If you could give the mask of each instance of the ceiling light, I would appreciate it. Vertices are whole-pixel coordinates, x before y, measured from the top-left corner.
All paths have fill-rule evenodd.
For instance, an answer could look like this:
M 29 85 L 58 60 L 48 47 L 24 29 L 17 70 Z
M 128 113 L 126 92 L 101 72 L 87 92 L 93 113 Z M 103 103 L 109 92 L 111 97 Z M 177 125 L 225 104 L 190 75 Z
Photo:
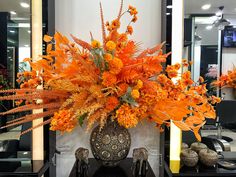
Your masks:
M 15 31 L 13 30 L 9 30 L 10 33 L 15 33 Z
M 211 8 L 211 4 L 206 4 L 202 6 L 201 9 L 203 10 L 207 10 Z
M 24 45 L 24 47 L 29 47 L 29 45 Z
M 171 9 L 172 7 L 172 5 L 167 5 L 167 9 Z
M 12 15 L 16 15 L 17 13 L 14 11 L 10 11 L 11 16 Z
M 208 30 L 211 30 L 213 28 L 212 25 L 210 25 L 206 26 L 207 31 Z
M 170 15 L 170 13 L 166 13 L 166 15 Z
M 30 28 L 30 23 L 19 23 L 18 26 L 20 28 Z
M 28 33 L 31 33 L 30 29 L 29 31 L 28 29 Z
M 22 2 L 19 4 L 24 8 L 29 8 L 30 6 L 28 3 Z

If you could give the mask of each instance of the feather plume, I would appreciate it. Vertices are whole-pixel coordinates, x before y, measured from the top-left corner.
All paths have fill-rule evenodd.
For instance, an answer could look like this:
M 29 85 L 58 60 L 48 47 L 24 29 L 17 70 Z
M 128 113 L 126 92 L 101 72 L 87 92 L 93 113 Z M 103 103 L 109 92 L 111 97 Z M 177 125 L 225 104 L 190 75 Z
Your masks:
M 148 55 L 149 54 L 150 55 L 162 49 L 162 48 L 165 43 L 164 41 L 163 43 L 159 44 L 156 46 L 150 49 L 148 49 L 144 50 L 141 54 L 137 56 L 137 59 L 142 58 Z
M 59 108 L 61 105 L 60 101 L 59 103 L 55 103 L 43 104 L 29 104 L 17 107 L 5 112 L 1 112 L 0 115 L 4 115 L 11 114 L 19 112 L 20 112 L 36 109 L 46 109 Z
M 35 129 L 50 123 L 51 121 L 51 119 L 49 119 L 41 123 L 26 130 L 21 133 L 21 135 L 23 135 Z
M 75 43 L 76 43 L 81 46 L 81 47 L 90 51 L 92 48 L 92 46 L 88 43 L 75 37 L 75 36 L 71 34 L 70 36 L 71 36 Z
M 101 20 L 102 32 L 103 42 L 103 46 L 105 46 L 106 42 L 106 36 L 105 25 L 103 11 L 101 1 L 100 3 L 100 12 Z
M 41 118 L 53 115 L 56 110 L 54 109 L 55 110 L 51 110 L 40 113 L 32 114 L 30 114 L 14 120 L 15 122 L 9 124 L 0 128 L 0 129 L 7 128 L 12 126 L 21 124 L 35 120 Z
M 122 14 L 123 6 L 123 0 L 121 0 L 120 8 L 119 13 L 117 18 L 120 19 Z

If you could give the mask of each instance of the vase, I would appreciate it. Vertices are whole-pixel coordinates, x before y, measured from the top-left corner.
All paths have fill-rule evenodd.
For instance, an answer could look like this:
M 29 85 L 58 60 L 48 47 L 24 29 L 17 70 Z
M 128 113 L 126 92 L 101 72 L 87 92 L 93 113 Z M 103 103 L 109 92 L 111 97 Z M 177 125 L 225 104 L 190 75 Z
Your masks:
M 198 159 L 198 154 L 194 151 L 190 149 L 183 149 L 181 152 L 180 156 L 181 160 L 185 166 L 189 167 L 193 167 L 197 165 L 199 158 Z
M 198 152 L 203 149 L 207 149 L 207 146 L 204 144 L 199 142 L 196 142 L 192 143 L 190 147 L 191 149 L 192 150 L 196 152 L 196 153 L 200 153 Z
M 217 164 L 218 160 L 218 155 L 215 151 L 208 149 L 203 149 L 199 152 L 199 156 L 201 163 L 207 166 L 212 167 Z
M 109 120 L 106 124 L 101 130 L 99 125 L 93 129 L 90 137 L 90 141 L 91 149 L 93 156 L 105 166 L 113 167 L 118 165 L 120 161 L 126 158 L 129 152 L 131 143 L 131 138 L 130 134 L 127 129 L 121 126 L 116 122 L 118 121 L 111 121 Z

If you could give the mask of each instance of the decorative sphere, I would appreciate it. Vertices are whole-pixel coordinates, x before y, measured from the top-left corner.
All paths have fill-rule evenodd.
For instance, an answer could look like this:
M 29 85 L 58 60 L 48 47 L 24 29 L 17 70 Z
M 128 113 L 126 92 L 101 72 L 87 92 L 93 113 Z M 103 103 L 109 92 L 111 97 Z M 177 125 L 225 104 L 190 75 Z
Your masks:
M 216 164 L 218 161 L 218 155 L 215 151 L 208 149 L 202 149 L 199 153 L 200 162 L 205 165 L 211 167 L 215 165 L 216 165 Z
M 190 149 L 183 149 L 181 152 L 180 156 L 181 160 L 185 166 L 192 167 L 196 166 L 198 162 L 198 154 L 194 151 Z
M 199 153 L 199 151 L 203 149 L 207 149 L 207 146 L 204 144 L 199 142 L 196 142 L 192 143 L 190 147 L 191 149 L 192 150 L 193 150 L 198 153 Z
M 188 144 L 184 143 L 182 143 L 181 147 L 182 151 L 184 149 L 188 149 L 189 148 Z
M 104 166 L 115 166 L 122 160 L 126 158 L 130 149 L 131 142 L 131 138 L 129 133 L 127 129 L 121 126 L 115 121 L 108 121 L 106 125 L 100 130 L 100 126 L 95 127 L 92 132 L 90 138 L 90 143 L 92 152 L 94 156 L 97 160 L 101 161 Z

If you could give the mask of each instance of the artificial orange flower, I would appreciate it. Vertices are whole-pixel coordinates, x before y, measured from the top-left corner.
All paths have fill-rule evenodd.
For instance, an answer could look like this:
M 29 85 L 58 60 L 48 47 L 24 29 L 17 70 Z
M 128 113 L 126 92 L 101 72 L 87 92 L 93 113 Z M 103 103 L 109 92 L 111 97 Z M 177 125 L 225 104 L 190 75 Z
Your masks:
M 53 38 L 54 37 L 52 37 L 48 35 L 44 35 L 43 41 L 44 40 L 46 42 L 51 42 Z
M 93 40 L 91 43 L 92 47 L 95 48 L 100 48 L 101 46 L 100 42 L 96 40 Z
M 107 98 L 106 107 L 105 105 L 106 110 L 111 111 L 115 109 L 119 104 L 119 99 L 118 101 L 117 97 L 113 96 L 111 96 Z
M 222 102 L 221 101 L 221 99 L 220 98 L 213 95 L 212 97 L 211 95 L 211 103 L 214 104 Z
M 135 14 L 132 19 L 132 21 L 134 24 L 137 20 L 137 16 Z
M 116 20 L 113 20 L 111 25 L 113 30 L 119 28 L 120 26 L 120 21 L 118 19 L 114 19 Z
M 131 95 L 134 99 L 138 99 L 140 96 L 140 94 L 138 90 L 136 89 L 135 89 L 131 91 Z
M 138 123 L 138 119 L 132 109 L 128 104 L 123 104 L 116 112 L 116 114 L 117 120 L 120 125 L 125 127 L 126 128 L 130 128 L 135 127 Z
M 117 81 L 117 79 L 115 75 L 109 72 L 104 72 L 102 75 L 102 81 L 103 79 L 102 84 L 107 87 L 114 85 Z
M 127 91 L 129 85 L 125 83 L 122 83 L 118 85 L 118 88 L 117 95 L 120 96 L 124 95 Z
M 184 67 L 188 67 L 189 66 L 188 61 L 187 59 L 183 59 L 182 62 L 182 63 Z
M 132 26 L 128 25 L 130 26 L 127 26 L 127 33 L 131 35 L 132 35 L 133 31 L 133 30 Z
M 77 120 L 73 115 L 73 113 L 69 110 L 64 109 L 62 110 L 57 111 L 59 112 L 55 112 L 54 116 L 52 118 L 50 130 L 57 131 L 57 130 L 63 132 L 61 133 L 67 132 L 71 132 L 77 124 Z
M 177 64 L 174 65 L 174 69 L 179 70 L 181 66 L 178 62 Z
M 113 56 L 111 54 L 107 53 L 104 55 L 104 59 L 108 62 L 112 60 L 113 58 Z
M 130 5 L 129 8 L 128 13 L 129 11 L 130 15 L 135 15 L 139 12 L 137 12 L 136 8 Z
M 122 35 L 121 33 L 118 39 L 119 42 L 126 42 L 128 38 L 127 39 L 127 34 L 126 33 L 122 33 Z
M 178 72 L 175 70 L 170 70 L 168 73 L 168 77 L 170 78 L 174 78 L 178 76 Z
M 109 65 L 110 73 L 115 74 L 115 75 L 119 73 L 123 67 L 123 63 L 120 59 L 115 57 L 115 58 L 109 61 Z
M 135 88 L 140 89 L 143 87 L 143 82 L 140 80 L 138 80 L 136 85 Z
M 204 83 L 204 78 L 201 76 L 200 76 L 198 81 L 200 82 L 198 83 Z
M 162 84 L 165 84 L 166 83 L 168 79 L 166 75 L 162 74 L 161 74 L 157 76 L 157 81 Z
M 108 41 L 106 44 L 106 48 L 108 51 L 112 51 L 116 48 L 116 44 L 112 41 Z

